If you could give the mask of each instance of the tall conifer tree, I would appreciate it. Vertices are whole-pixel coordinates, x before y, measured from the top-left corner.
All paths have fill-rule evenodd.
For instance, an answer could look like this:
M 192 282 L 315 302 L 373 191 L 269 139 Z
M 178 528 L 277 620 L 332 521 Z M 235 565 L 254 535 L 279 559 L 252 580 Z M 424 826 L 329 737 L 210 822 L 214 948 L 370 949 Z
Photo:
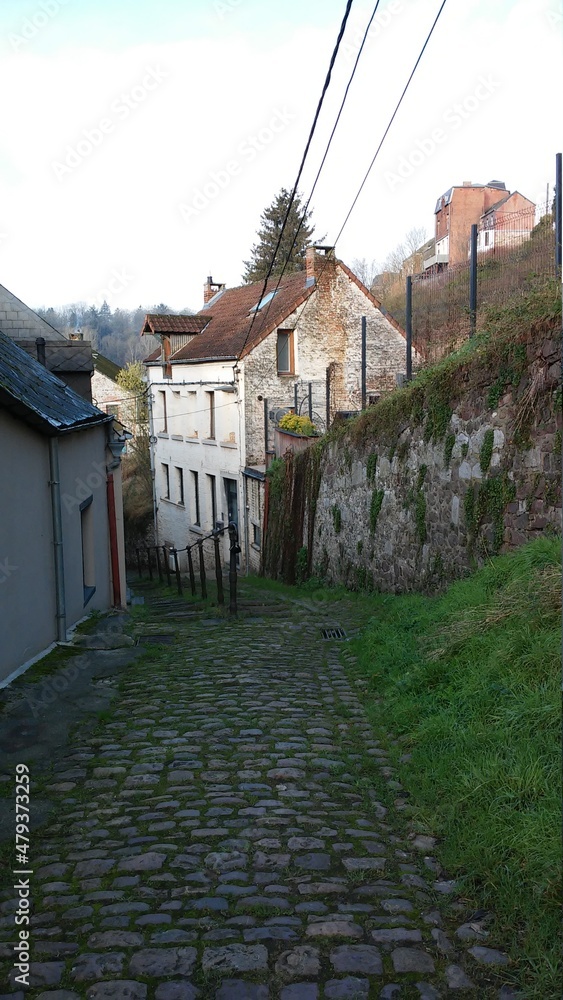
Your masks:
M 252 248 L 250 261 L 244 261 L 245 271 L 242 279 L 248 283 L 265 279 L 270 267 L 282 228 L 291 195 L 286 189 L 282 188 L 269 207 L 264 210 L 260 220 L 261 226 L 257 233 L 258 241 Z M 312 212 L 307 211 L 301 225 L 304 209 L 299 195 L 296 193 L 271 274 L 277 278 L 283 270 L 286 275 L 305 269 L 305 251 L 312 243 L 314 227 L 310 224 Z M 295 245 L 291 248 L 296 234 Z

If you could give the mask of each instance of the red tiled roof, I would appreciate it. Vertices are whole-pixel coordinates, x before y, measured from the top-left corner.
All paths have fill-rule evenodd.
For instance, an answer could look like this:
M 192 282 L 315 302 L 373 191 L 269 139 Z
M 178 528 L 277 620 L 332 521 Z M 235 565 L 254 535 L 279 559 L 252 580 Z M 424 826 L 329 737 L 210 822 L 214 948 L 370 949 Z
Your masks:
M 315 289 L 314 283 L 307 287 L 305 270 L 282 279 L 274 298 L 257 313 L 251 312 L 262 297 L 263 282 L 257 282 L 222 291 L 198 314 L 198 318 L 209 318 L 209 324 L 202 334 L 176 352 L 172 357 L 173 360 L 188 360 L 202 358 L 237 358 L 245 355 L 297 308 Z M 275 289 L 279 279 L 273 277 L 268 283 L 264 296 Z
M 189 342 L 171 354 L 169 361 L 195 361 L 207 359 L 232 359 L 244 357 L 249 352 L 309 298 L 316 289 L 315 282 L 308 283 L 305 270 L 282 278 L 276 296 L 257 313 L 251 312 L 263 295 L 263 281 L 257 282 L 219 292 L 195 317 L 161 317 L 165 319 L 188 319 L 200 321 L 202 331 Z M 385 313 L 379 302 L 342 262 L 338 260 L 337 265 L 341 267 L 349 278 L 357 284 L 371 302 L 383 312 L 395 328 L 404 335 L 403 331 L 393 318 Z M 159 348 L 145 359 L 145 363 L 160 362 L 162 352 Z M 273 277 L 268 283 L 264 296 L 275 289 L 278 279 Z M 184 330 L 176 330 L 171 332 L 196 332 Z
M 188 315 L 146 314 L 142 333 L 154 335 L 165 333 L 188 334 L 199 334 L 206 324 L 207 320 L 200 316 Z

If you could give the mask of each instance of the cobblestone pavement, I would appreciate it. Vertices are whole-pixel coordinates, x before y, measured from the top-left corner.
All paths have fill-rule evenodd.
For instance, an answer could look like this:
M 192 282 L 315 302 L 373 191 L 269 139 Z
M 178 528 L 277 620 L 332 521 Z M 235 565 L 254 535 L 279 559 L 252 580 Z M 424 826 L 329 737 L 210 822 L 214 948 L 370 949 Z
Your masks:
M 245 605 L 254 614 L 223 621 L 200 620 L 178 602 L 153 601 L 139 630 L 173 632 L 174 644 L 127 668 L 119 677 L 119 695 L 94 734 L 79 735 L 55 765 L 46 791 L 57 804 L 56 816 L 32 838 L 31 988 L 22 990 L 14 980 L 14 892 L 3 893 L 0 922 L 0 949 L 5 997 L 65 1000 L 320 1000 L 435 998 L 453 996 L 510 998 L 516 994 L 501 986 L 503 955 L 482 945 L 488 933 L 477 924 L 463 924 L 463 908 L 429 852 L 432 842 L 413 838 L 401 809 L 400 787 L 364 715 L 361 686 L 348 677 L 354 660 L 345 642 L 323 640 L 321 627 L 336 625 L 354 631 L 354 602 L 328 606 L 338 619 L 327 620 L 327 609 L 266 597 L 264 609 Z

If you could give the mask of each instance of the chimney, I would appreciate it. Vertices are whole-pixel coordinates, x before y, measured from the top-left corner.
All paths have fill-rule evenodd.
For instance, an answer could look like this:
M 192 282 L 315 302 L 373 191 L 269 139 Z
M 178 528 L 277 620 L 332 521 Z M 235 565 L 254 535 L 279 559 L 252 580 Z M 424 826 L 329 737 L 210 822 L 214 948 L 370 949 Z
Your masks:
M 472 186 L 472 182 L 470 181 L 462 181 L 463 187 L 470 187 Z
M 35 341 L 37 354 L 37 359 L 39 363 L 46 367 L 46 343 L 45 338 L 41 337 L 37 337 Z
M 311 246 L 306 249 L 306 274 L 307 280 L 314 279 L 318 283 L 320 278 L 324 282 L 330 283 L 334 277 L 336 269 L 335 246 L 316 246 Z
M 204 285 L 204 306 L 220 291 L 223 291 L 226 286 L 224 283 L 220 283 L 214 282 L 212 276 L 208 276 Z

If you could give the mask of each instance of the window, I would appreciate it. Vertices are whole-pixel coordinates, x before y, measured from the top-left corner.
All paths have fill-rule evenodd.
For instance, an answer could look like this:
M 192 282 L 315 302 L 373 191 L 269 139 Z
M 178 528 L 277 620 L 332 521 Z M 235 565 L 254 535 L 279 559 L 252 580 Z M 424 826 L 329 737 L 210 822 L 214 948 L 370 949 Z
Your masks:
M 111 404 L 105 404 L 105 412 L 114 416 L 116 420 L 120 421 L 120 412 L 119 405 L 115 403 Z
M 293 330 L 279 330 L 277 336 L 277 366 L 278 374 L 294 374 L 294 369 Z
M 95 554 L 93 508 L 93 497 L 91 496 L 80 505 L 83 584 L 84 606 L 88 603 L 96 590 L 95 581 Z
M 207 476 L 209 488 L 211 519 L 211 528 L 215 530 L 217 519 L 216 484 L 216 476 L 209 474 Z
M 183 469 L 179 467 L 176 467 L 177 488 L 178 504 L 184 506 L 185 502 L 184 493 L 184 480 Z
M 159 402 L 159 415 L 161 422 L 160 429 L 160 433 L 168 433 L 168 428 L 167 409 L 166 392 L 163 390 L 159 390 L 158 394 Z
M 197 417 L 197 392 L 195 391 L 189 390 L 187 396 L 188 422 L 187 420 L 188 432 L 188 437 L 198 437 L 198 431 L 196 427 Z
M 163 463 L 161 464 L 163 487 L 163 499 L 170 499 L 170 479 L 169 468 L 168 464 Z
M 261 522 L 260 499 L 260 481 L 254 478 L 248 476 L 246 479 L 246 490 L 247 506 L 252 535 L 252 545 L 258 549 L 261 545 Z
M 206 393 L 209 405 L 209 416 L 208 439 L 215 440 L 215 391 L 211 391 Z
M 199 526 L 201 521 L 200 516 L 200 507 L 199 484 L 199 475 L 197 471 L 192 471 L 192 476 L 194 495 L 194 501 L 195 515 L 194 524 Z
M 267 305 L 273 298 L 277 294 L 278 288 L 272 292 L 269 293 L 260 300 L 255 306 L 250 309 L 250 313 L 255 313 L 259 311 Z

